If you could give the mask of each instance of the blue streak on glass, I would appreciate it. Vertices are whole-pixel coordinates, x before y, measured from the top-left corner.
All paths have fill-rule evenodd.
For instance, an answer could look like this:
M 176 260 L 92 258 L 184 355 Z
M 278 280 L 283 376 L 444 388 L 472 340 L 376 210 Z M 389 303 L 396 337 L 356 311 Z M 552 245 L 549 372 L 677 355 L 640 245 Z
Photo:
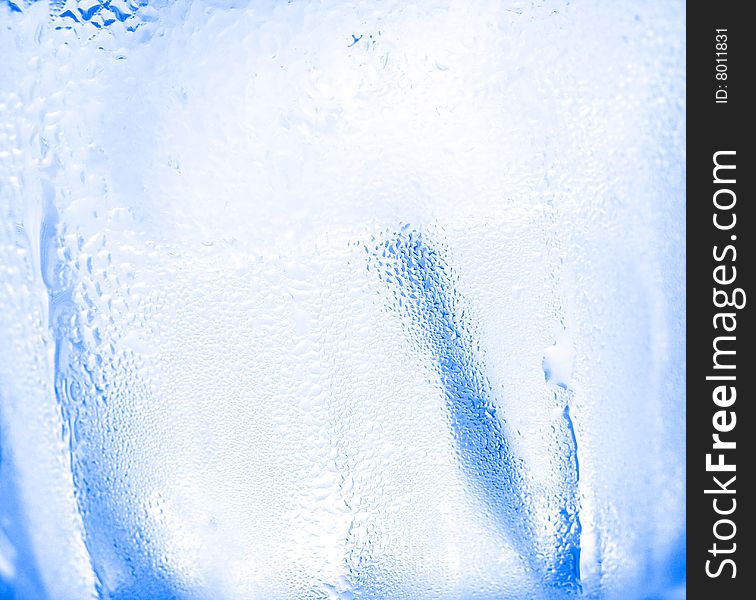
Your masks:
M 577 508 L 577 484 L 578 478 L 577 443 L 568 407 L 564 409 L 562 422 L 555 427 L 556 447 L 567 450 L 564 456 L 557 458 L 565 471 L 562 493 L 559 498 L 561 509 L 551 517 L 557 522 L 554 550 L 547 559 L 538 554 L 534 521 L 529 507 L 527 466 L 514 452 L 502 424 L 502 418 L 489 382 L 477 357 L 479 347 L 467 325 L 469 319 L 460 305 L 458 293 L 454 286 L 452 271 L 441 254 L 418 233 L 405 226 L 402 232 L 394 235 L 370 252 L 371 262 L 379 264 L 379 276 L 393 288 L 399 305 L 419 328 L 436 363 L 445 394 L 452 432 L 456 443 L 461 468 L 532 571 L 542 578 L 545 588 L 560 596 L 580 593 L 580 526 Z
M 48 293 L 49 311 L 49 325 L 55 341 L 55 394 L 61 409 L 69 445 L 75 497 L 84 528 L 84 540 L 95 576 L 98 597 L 105 600 L 182 600 L 191 596 L 177 589 L 178 585 L 156 565 L 155 560 L 141 544 L 135 544 L 134 533 L 117 506 L 113 506 L 107 491 L 112 487 L 114 476 L 111 467 L 111 458 L 98 442 L 99 438 L 90 423 L 96 423 L 105 418 L 107 394 L 95 381 L 94 374 L 86 365 L 87 348 L 84 343 L 73 341 L 75 307 L 72 299 L 73 283 L 66 275 L 58 255 L 59 239 L 59 219 L 54 200 L 54 191 L 49 182 L 43 182 L 44 212 L 40 230 L 40 271 Z M 114 569 L 128 573 L 113 590 L 108 584 L 107 572 Z
M 11 0 L 6 0 L 7 5 L 11 11 L 12 12 L 22 12 L 22 10 L 20 6 Z
M 15 556 L 5 556 L 11 562 L 14 571 L 8 579 L 0 571 L 0 599 L 7 600 L 45 598 L 43 585 L 34 555 L 32 544 L 24 526 L 26 519 L 19 491 L 15 484 L 15 471 L 11 454 L 3 455 L 4 445 L 8 443 L 0 426 L 0 533 L 11 546 Z M 0 404 L 6 401 L 0 389 Z

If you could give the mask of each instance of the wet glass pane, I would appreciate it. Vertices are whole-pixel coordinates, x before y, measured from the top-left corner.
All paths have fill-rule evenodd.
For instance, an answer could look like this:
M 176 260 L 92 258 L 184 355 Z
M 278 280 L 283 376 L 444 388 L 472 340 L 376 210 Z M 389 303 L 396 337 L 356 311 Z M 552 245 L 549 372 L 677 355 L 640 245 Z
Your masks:
M 30 600 L 445 599 L 677 598 L 684 597 L 684 5 L 680 2 L 431 0 L 411 2 L 189 0 L 1 0 L 0 13 L 0 597 Z

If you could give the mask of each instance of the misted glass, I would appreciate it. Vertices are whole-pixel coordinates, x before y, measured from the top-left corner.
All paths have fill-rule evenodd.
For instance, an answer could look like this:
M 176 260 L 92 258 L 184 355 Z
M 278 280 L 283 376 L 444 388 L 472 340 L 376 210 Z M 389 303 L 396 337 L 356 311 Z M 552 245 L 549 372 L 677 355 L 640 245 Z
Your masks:
M 408 2 L 190 0 L 2 0 L 0 15 L 0 596 L 28 600 L 523 599 L 684 597 L 684 4 L 679 2 L 433 0 Z

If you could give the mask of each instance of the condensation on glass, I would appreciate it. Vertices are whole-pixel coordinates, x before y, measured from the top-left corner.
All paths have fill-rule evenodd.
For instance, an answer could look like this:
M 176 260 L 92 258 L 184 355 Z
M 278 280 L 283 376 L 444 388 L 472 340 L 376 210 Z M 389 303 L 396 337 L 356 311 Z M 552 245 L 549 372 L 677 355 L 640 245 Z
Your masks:
M 27 600 L 308 599 L 430 600 L 684 597 L 684 7 L 681 2 L 431 0 L 408 2 L 65 0 L 41 2 L 2 0 L 0 18 L 0 596 Z

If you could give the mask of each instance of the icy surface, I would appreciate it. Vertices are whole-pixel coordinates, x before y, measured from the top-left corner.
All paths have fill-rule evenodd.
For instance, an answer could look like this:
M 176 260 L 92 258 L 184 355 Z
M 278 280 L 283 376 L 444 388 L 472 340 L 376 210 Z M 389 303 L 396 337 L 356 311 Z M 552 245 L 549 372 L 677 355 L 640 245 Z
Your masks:
M 414 2 L 60 0 L 49 2 L 0 1 L 0 597 L 29 600 L 446 599 L 677 598 L 684 596 L 684 5 L 680 2 L 431 0 Z

